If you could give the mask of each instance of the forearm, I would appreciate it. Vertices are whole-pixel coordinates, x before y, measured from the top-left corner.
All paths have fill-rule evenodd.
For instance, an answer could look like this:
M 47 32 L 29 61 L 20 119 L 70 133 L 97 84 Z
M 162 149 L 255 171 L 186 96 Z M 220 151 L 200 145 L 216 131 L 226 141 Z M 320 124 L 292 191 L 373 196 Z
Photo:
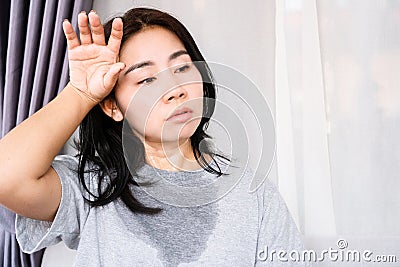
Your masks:
M 50 167 L 53 160 L 87 114 L 96 104 L 68 84 L 63 91 L 52 101 L 12 130 L 5 137 L 0 140 L 0 187 L 23 183 L 24 179 L 38 179 L 47 172 Z

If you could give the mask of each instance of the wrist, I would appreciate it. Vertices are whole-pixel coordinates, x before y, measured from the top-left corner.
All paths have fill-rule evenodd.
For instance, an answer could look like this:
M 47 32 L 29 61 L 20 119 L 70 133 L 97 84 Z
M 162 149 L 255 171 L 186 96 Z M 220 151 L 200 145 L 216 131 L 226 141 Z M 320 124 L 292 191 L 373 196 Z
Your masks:
M 93 97 L 87 93 L 79 89 L 70 82 L 69 81 L 66 87 L 67 87 L 71 88 L 77 95 L 90 104 L 94 106 L 101 102 L 101 101 Z
M 65 95 L 65 99 L 62 101 L 71 101 L 71 105 L 75 107 L 75 109 L 79 111 L 80 116 L 84 116 L 82 118 L 87 115 L 87 114 L 91 109 L 97 105 L 97 101 L 94 101 L 96 100 L 90 98 L 80 90 L 79 89 L 75 87 L 69 82 L 61 93 L 61 94 Z

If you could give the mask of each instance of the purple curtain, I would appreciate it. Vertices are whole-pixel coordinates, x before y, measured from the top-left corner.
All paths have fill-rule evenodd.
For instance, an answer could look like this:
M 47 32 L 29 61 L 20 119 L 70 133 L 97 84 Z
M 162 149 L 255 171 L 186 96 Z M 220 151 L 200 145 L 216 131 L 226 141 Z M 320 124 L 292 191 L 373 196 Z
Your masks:
M 2 0 L 0 11 L 0 137 L 2 137 L 14 127 L 54 98 L 68 82 L 68 65 L 65 39 L 62 29 L 62 21 L 66 18 L 70 19 L 76 29 L 77 21 L 77 14 L 82 10 L 90 11 L 92 4 L 92 0 L 65 0 L 61 1 L 51 0 Z M 15 238 L 15 214 L 0 206 L 0 267 L 5 266 L 9 267 L 20 266 L 40 266 L 42 258 L 43 251 L 30 255 L 22 253 Z

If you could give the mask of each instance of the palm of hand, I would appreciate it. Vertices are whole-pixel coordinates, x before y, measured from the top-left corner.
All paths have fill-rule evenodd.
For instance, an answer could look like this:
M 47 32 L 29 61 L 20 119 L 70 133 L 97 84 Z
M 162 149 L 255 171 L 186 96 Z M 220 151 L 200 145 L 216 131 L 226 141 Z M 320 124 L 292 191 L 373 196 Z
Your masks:
M 113 65 L 113 64 L 117 62 L 117 56 L 114 51 L 110 50 L 107 46 L 103 46 L 95 44 L 91 44 L 89 45 L 81 45 L 69 51 L 70 80 L 72 81 L 74 86 L 89 93 L 93 97 L 97 99 L 101 99 L 109 93 L 110 88 L 105 88 L 104 77 Z
M 80 41 L 72 26 L 66 19 L 63 24 L 64 32 L 67 40 L 68 48 L 69 65 L 70 73 L 70 83 L 78 90 L 84 93 L 89 99 L 98 103 L 110 93 L 114 86 L 118 78 L 119 74 L 126 65 L 121 62 L 117 62 L 122 36 L 122 20 L 118 18 L 113 21 L 111 32 L 108 44 L 105 43 L 105 38 L 103 26 L 101 25 L 99 16 L 94 12 L 90 12 L 88 17 L 85 12 L 81 12 L 78 16 L 78 25 L 80 33 Z M 89 20 L 91 26 L 89 29 Z

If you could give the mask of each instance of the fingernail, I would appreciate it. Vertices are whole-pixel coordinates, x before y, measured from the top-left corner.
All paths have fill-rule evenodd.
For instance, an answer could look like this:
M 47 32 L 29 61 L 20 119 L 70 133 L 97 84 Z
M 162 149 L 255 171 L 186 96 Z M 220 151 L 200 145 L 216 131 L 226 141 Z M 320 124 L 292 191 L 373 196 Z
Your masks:
M 69 21 L 68 20 L 68 19 L 64 19 L 63 22 Z
M 96 11 L 92 9 L 90 12 L 91 13 L 96 13 Z
M 86 14 L 86 11 L 82 10 L 84 11 L 79 12 L 82 14 Z

